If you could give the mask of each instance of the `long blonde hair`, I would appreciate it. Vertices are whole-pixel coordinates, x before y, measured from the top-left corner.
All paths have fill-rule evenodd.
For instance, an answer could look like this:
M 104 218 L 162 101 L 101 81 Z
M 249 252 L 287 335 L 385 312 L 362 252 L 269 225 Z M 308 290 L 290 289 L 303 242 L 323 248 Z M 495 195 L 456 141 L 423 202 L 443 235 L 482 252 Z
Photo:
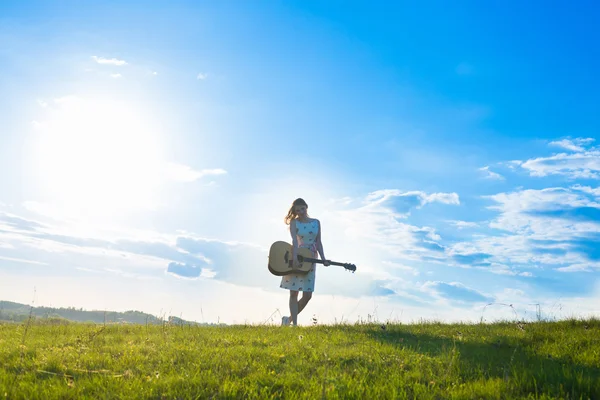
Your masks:
M 297 198 L 292 204 L 285 218 L 284 217 L 284 221 L 286 225 L 290 225 L 291 221 L 297 217 L 297 215 L 295 211 L 295 207 L 298 206 L 304 206 L 308 207 L 307 203 L 301 198 Z

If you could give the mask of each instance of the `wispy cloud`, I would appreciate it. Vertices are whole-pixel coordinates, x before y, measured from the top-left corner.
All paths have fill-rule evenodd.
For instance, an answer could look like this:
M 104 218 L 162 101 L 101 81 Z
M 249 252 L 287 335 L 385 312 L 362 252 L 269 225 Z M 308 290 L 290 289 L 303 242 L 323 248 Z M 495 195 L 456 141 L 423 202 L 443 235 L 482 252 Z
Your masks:
M 600 187 L 593 188 L 589 186 L 583 186 L 578 184 L 571 187 L 572 190 L 579 191 L 592 195 L 598 199 L 600 198 Z
M 6 230 L 0 229 L 0 241 L 11 244 L 11 248 L 2 249 L 2 257 L 28 262 L 42 263 L 52 268 L 85 268 L 95 271 L 106 271 L 105 265 L 111 265 L 109 272 L 138 279 L 160 276 L 164 274 L 174 277 L 189 279 L 212 279 L 241 286 L 267 289 L 280 278 L 274 277 L 267 270 L 268 249 L 260 245 L 201 237 L 190 232 L 180 232 L 176 234 L 166 234 L 150 231 L 131 231 L 119 229 L 101 230 L 96 231 L 86 226 L 84 234 L 77 225 L 61 225 L 65 222 L 43 223 L 14 215 L 4 216 L 4 220 L 12 222 L 14 226 L 5 225 Z M 328 285 L 326 281 L 321 282 L 320 292 L 351 297 L 366 295 L 388 296 L 396 293 L 388 285 L 395 280 L 383 279 L 363 270 L 361 279 L 349 279 L 349 285 Z M 410 267 L 397 264 L 393 268 L 412 275 L 419 273 Z M 263 264 L 263 268 L 248 268 L 248 264 L 255 267 Z
M 556 146 L 564 148 L 573 151 L 577 152 L 581 152 L 585 151 L 586 147 L 596 140 L 592 138 L 577 138 L 573 140 L 569 139 L 565 139 L 557 141 L 553 141 L 548 144 L 551 146 Z
M 122 74 L 118 73 L 114 73 L 110 74 L 110 77 L 113 78 L 121 78 L 122 76 Z
M 361 249 L 355 254 L 366 254 L 359 265 L 362 279 L 350 279 L 337 286 L 328 281 L 324 273 L 320 283 L 322 292 L 354 297 L 363 295 L 384 296 L 422 306 L 449 304 L 459 307 L 472 307 L 496 298 L 480 287 L 454 282 L 431 281 L 424 284 L 411 281 L 432 265 L 485 270 L 503 279 L 510 277 L 542 286 L 549 283 L 543 280 L 549 270 L 557 274 L 597 271 L 600 266 L 600 217 L 599 190 L 592 186 L 574 185 L 568 188 L 522 189 L 494 194 L 482 198 L 491 203 L 486 210 L 497 214 L 491 220 L 474 222 L 450 219 L 446 222 L 458 228 L 470 228 L 462 238 L 443 236 L 434 224 L 418 224 L 413 222 L 428 214 L 427 207 L 440 206 L 456 207 L 461 205 L 459 194 L 452 192 L 405 191 L 397 189 L 376 190 L 359 197 L 343 197 L 327 203 L 327 229 L 340 235 L 346 247 Z M 201 237 L 191 233 L 134 235 L 127 233 L 102 236 L 72 234 L 31 218 L 5 213 L 0 217 L 0 239 L 14 247 L 3 251 L 2 256 L 27 261 L 25 249 L 34 249 L 45 256 L 31 259 L 53 266 L 59 255 L 65 255 L 62 259 L 89 260 L 76 266 L 97 269 L 109 259 L 113 269 L 138 276 L 157 276 L 157 272 L 184 279 L 211 279 L 243 286 L 264 287 L 267 280 L 273 278 L 265 269 L 252 273 L 236 260 L 244 259 L 247 264 L 264 265 L 267 250 L 257 245 L 235 243 Z M 190 183 L 206 176 L 227 174 L 220 168 L 198 170 L 182 164 L 173 163 L 169 165 L 171 179 Z
M 429 281 L 424 284 L 424 288 L 429 289 L 436 295 L 454 302 L 471 303 L 486 303 L 494 300 L 494 298 L 484 294 L 473 288 L 468 287 L 459 282 L 453 282 Z
M 30 219 L 26 219 L 10 213 L 0 212 L 0 229 L 8 229 L 16 231 L 33 231 L 40 228 L 44 228 L 44 225 Z
M 457 193 L 433 193 L 433 194 L 425 196 L 425 200 L 423 204 L 424 205 L 428 203 L 432 203 L 437 202 L 450 205 L 460 205 L 459 197 Z
M 49 265 L 46 263 L 40 262 L 38 261 L 20 258 L 16 258 L 1 256 L 0 254 L 0 260 L 4 260 L 9 261 L 23 263 L 39 265 Z
M 550 146 L 558 146 L 572 151 L 574 153 L 561 153 L 546 157 L 541 157 L 529 159 L 518 164 L 522 168 L 528 171 L 531 176 L 538 177 L 543 177 L 551 175 L 558 175 L 567 177 L 570 179 L 600 179 L 600 150 L 588 146 L 595 141 L 591 138 L 578 138 L 576 139 L 565 139 L 558 141 L 551 142 Z
M 460 220 L 449 220 L 445 222 L 447 222 L 452 225 L 458 228 L 458 229 L 471 228 L 475 228 L 479 226 L 479 224 L 475 222 L 464 221 Z
M 600 179 L 600 151 L 587 151 L 579 153 L 567 154 L 563 153 L 547 157 L 541 157 L 528 160 L 522 163 L 521 167 L 529 171 L 531 176 L 542 177 L 550 175 L 561 175 L 573 179 Z
M 416 268 L 409 266 L 396 262 L 386 261 L 381 262 L 386 269 L 391 269 L 403 272 L 403 273 L 407 273 L 411 275 L 416 276 L 420 275 L 420 273 Z
M 58 261 L 64 267 L 64 259 L 80 265 L 82 259 L 86 267 L 108 264 L 128 273 L 134 268 L 140 275 L 153 275 L 161 264 L 163 270 L 170 274 L 188 278 L 213 277 L 227 282 L 252 286 L 261 286 L 269 275 L 265 266 L 262 276 L 258 271 L 245 269 L 248 262 L 254 265 L 265 264 L 266 252 L 256 245 L 221 241 L 214 239 L 207 239 L 188 234 L 160 234 L 156 232 L 131 232 L 118 230 L 110 235 L 89 232 L 84 236 L 66 226 L 43 224 L 20 217 L 3 215 L 3 220 L 13 223 L 4 229 L 0 226 L 0 239 L 12 244 L 11 252 L 31 256 L 31 259 L 2 255 L 2 258 L 22 262 L 40 263 L 54 267 Z M 235 259 L 245 259 L 246 263 L 235 262 Z M 32 261 L 39 259 L 43 261 Z
M 455 243 L 449 246 L 448 254 L 452 255 L 454 260 L 462 264 L 484 266 L 483 262 L 502 271 L 505 266 L 510 266 L 511 273 L 522 273 L 516 268 L 541 268 L 548 267 L 563 271 L 583 270 L 585 264 L 589 268 L 595 268 L 600 254 L 596 248 L 600 248 L 600 205 L 595 199 L 584 192 L 566 188 L 549 188 L 537 190 L 528 189 L 494 195 L 485 197 L 495 202 L 487 208 L 500 212 L 489 224 L 490 228 L 504 232 L 502 235 L 482 235 L 471 241 Z M 576 269 L 573 265 L 580 265 Z
M 557 271 L 564 272 L 591 272 L 595 270 L 600 270 L 600 263 L 584 263 L 580 264 L 573 264 L 568 266 L 556 268 Z
M 409 218 L 412 212 L 420 209 L 431 203 L 440 203 L 453 206 L 461 204 L 457 193 L 435 193 L 429 194 L 419 191 L 411 191 L 407 192 L 393 189 L 385 189 L 372 192 L 357 201 L 342 199 L 337 206 L 338 210 L 330 212 L 339 225 L 339 229 L 345 233 L 348 239 L 385 251 L 388 257 L 409 260 L 420 260 L 424 257 L 436 258 L 443 254 L 444 248 L 440 243 L 441 238 L 433 227 L 425 226 L 419 227 L 403 221 Z
M 489 166 L 487 166 L 479 168 L 480 171 L 484 172 L 484 176 L 486 179 L 497 180 L 504 180 L 505 178 L 501 175 L 498 173 L 489 170 Z
M 484 270 L 494 274 L 538 280 L 539 271 L 571 272 L 596 270 L 600 261 L 600 225 L 600 192 L 594 187 L 575 185 L 571 188 L 523 189 L 482 197 L 492 202 L 486 209 L 499 213 L 489 221 L 472 222 L 451 220 L 447 222 L 460 229 L 469 228 L 476 233 L 463 237 L 445 238 L 439 233 L 436 225 L 420 226 L 410 223 L 413 214 L 430 203 L 435 202 L 451 205 L 460 205 L 459 196 L 453 193 L 429 194 L 418 191 L 409 192 L 389 189 L 374 191 L 361 200 L 344 198 L 336 202 L 339 209 L 336 216 L 342 223 L 340 229 L 352 243 L 361 243 L 361 249 L 372 248 L 380 249 L 381 264 L 391 273 L 393 262 L 403 266 L 423 262 Z M 397 271 L 396 276 L 407 271 Z
M 107 65 L 120 66 L 128 65 L 128 63 L 124 60 L 113 58 L 108 59 L 103 57 L 94 56 L 90 57 L 99 64 Z
M 522 165 L 523 161 L 519 160 L 512 160 L 505 163 L 505 165 L 510 169 L 514 171 L 515 170 Z
M 409 212 L 413 208 L 421 208 L 427 204 L 436 202 L 453 205 L 459 205 L 460 203 L 458 194 L 454 193 L 437 193 L 427 194 L 421 191 L 411 191 L 405 192 L 395 189 L 384 189 L 369 193 L 365 198 L 366 208 L 373 209 L 382 208 L 389 211 L 404 214 Z
M 199 80 L 204 80 L 208 78 L 208 74 L 206 73 L 198 73 L 196 79 Z
M 228 174 L 226 170 L 220 168 L 210 169 L 195 170 L 188 166 L 180 164 L 174 163 L 167 163 L 165 170 L 166 175 L 171 179 L 178 181 L 185 182 L 192 182 L 202 178 L 206 176 L 212 176 Z

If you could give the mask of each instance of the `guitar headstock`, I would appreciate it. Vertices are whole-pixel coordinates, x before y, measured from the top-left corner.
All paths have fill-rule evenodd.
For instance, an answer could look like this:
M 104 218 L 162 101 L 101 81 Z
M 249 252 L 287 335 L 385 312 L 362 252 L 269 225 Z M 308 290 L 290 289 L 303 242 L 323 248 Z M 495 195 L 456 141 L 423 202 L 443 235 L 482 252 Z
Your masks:
M 352 271 L 354 273 L 356 270 L 356 266 L 353 264 L 346 263 L 342 266 L 347 270 Z

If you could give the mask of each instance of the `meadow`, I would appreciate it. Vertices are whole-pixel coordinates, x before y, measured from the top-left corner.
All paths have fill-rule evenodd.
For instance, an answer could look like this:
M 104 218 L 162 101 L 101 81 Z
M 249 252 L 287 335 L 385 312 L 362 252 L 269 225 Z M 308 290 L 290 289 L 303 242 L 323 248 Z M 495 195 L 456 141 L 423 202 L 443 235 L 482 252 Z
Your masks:
M 0 398 L 23 399 L 288 399 L 600 399 L 600 319 L 573 319 L 556 322 L 503 322 L 487 324 L 399 323 L 364 323 L 286 327 L 266 325 L 221 326 L 98 324 L 72 323 L 60 320 L 42 320 L 0 324 Z

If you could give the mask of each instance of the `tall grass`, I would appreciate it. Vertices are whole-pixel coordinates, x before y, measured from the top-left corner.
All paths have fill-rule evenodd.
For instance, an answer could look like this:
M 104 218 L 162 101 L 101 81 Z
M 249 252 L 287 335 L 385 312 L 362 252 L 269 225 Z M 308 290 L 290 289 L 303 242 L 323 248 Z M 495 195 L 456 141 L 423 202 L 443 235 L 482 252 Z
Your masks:
M 216 326 L 210 327 L 162 325 L 75 324 L 64 321 L 0 324 L 0 398 L 17 399 L 128 399 L 132 398 L 171 399 L 239 398 L 416 399 L 600 399 L 600 320 L 573 320 L 557 322 L 470 324 L 448 324 L 429 322 L 408 325 L 367 323 L 301 327 L 257 326 Z

